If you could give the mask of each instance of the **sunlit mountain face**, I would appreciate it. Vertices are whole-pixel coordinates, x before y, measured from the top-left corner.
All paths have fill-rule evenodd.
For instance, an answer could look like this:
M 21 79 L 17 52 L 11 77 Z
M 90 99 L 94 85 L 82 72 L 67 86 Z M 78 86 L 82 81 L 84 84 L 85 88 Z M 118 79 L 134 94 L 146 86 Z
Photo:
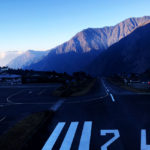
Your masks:
M 119 41 L 131 33 L 138 27 L 142 26 L 150 21 L 150 16 L 145 16 L 147 17 L 135 18 L 130 18 L 114 26 L 107 27 L 101 28 L 89 28 L 82 31 L 78 33 L 72 38 L 68 41 L 51 50 L 48 54 L 38 61 L 30 64 L 31 65 L 25 66 L 23 66 L 27 69 L 42 70 L 55 70 L 59 72 L 72 72 L 81 70 L 86 66 L 92 62 L 100 53 L 108 49 L 110 46 Z
M 108 50 L 101 53 L 86 69 L 87 69 L 89 73 L 96 75 L 104 75 L 102 76 L 112 75 L 118 73 L 124 73 L 122 72 L 129 73 L 142 73 L 149 69 L 150 69 L 150 23 L 147 24 L 142 26 L 133 31 L 132 33 L 117 43 L 111 46 Z
M 5 66 L 11 61 L 22 54 L 24 52 L 22 51 L 9 51 L 5 52 L 0 52 L 0 64 L 1 68 L 3 66 Z
M 73 72 L 82 70 L 87 66 L 94 61 L 94 59 L 102 53 L 102 52 L 107 51 L 108 48 L 122 39 L 126 37 L 136 30 L 136 28 L 140 27 L 150 22 L 150 18 L 149 16 L 145 16 L 145 17 L 134 18 L 130 18 L 125 20 L 114 26 L 107 27 L 101 28 L 89 28 L 82 31 L 78 33 L 68 41 L 48 51 L 35 51 L 31 50 L 21 53 L 23 52 L 17 52 L 19 51 L 13 52 L 1 53 L 0 58 L 1 56 L 1 65 L 8 65 L 9 67 L 17 69 L 18 68 L 26 69 L 41 70 L 41 71 L 54 70 L 58 72 L 67 72 L 71 73 Z
M 43 57 L 47 55 L 49 51 L 41 51 L 29 50 L 25 52 L 20 54 L 20 55 L 11 60 L 7 65 L 9 67 L 15 69 L 21 68 L 28 67 L 30 64 L 35 63 L 42 59 Z

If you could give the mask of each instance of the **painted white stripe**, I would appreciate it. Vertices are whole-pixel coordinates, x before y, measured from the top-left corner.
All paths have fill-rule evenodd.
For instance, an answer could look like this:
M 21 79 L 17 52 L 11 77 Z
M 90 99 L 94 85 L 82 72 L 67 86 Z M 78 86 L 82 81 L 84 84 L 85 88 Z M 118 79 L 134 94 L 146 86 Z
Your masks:
M 111 93 L 110 92 L 106 85 L 105 84 L 103 79 L 101 80 L 104 87 L 107 93 Z
M 52 149 L 54 145 L 62 130 L 64 128 L 65 122 L 60 122 L 60 124 L 59 122 L 53 132 L 49 138 L 46 142 L 43 148 L 41 149 L 44 150 L 52 150 Z
M 70 150 L 74 137 L 78 126 L 78 122 L 72 122 L 68 130 L 63 142 L 61 146 L 60 150 Z
M 38 95 L 42 95 L 46 90 L 47 89 L 45 89 L 41 90 L 38 94 Z
M 64 101 L 64 99 L 61 99 L 53 105 L 50 109 L 50 110 L 55 111 L 57 111 L 63 103 Z
M 5 116 L 1 118 L 0 121 L 1 122 L 6 119 L 6 116 Z
M 143 129 L 141 131 L 141 150 L 150 150 L 150 145 L 147 145 L 146 135 L 146 131 L 147 130 Z
M 86 121 L 84 124 L 84 125 L 81 138 L 80 140 L 79 149 L 77 150 L 89 150 L 90 148 L 90 140 L 91 136 L 92 122 L 90 121 Z
M 112 94 L 110 92 L 110 96 L 113 102 L 115 102 L 115 100 Z

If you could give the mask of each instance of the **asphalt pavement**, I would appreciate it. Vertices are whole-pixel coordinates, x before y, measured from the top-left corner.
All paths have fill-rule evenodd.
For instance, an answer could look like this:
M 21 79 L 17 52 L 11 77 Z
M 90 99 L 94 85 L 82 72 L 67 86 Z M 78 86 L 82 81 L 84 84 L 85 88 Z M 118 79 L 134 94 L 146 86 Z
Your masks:
M 49 84 L 31 85 L 33 84 L 30 85 L 14 86 L 9 87 L 11 86 L 0 87 L 0 135 L 6 132 L 14 125 L 19 121 L 29 115 L 33 113 L 47 110 L 53 106 L 59 99 L 59 97 L 54 97 L 52 93 L 59 85 L 57 84 Z
M 34 141 L 33 141 L 31 149 L 41 150 L 111 150 L 150 150 L 150 95 L 144 94 L 138 94 L 130 92 L 124 90 L 114 86 L 104 80 L 100 80 L 99 84 L 99 88 L 94 88 L 88 95 L 80 97 L 69 98 L 65 98 L 60 101 L 60 98 L 51 96 L 54 89 L 54 87 L 41 87 L 37 88 L 31 87 L 17 88 L 0 88 L 0 135 L 6 131 L 14 124 L 19 120 L 32 113 L 45 110 L 52 108 L 56 110 L 54 117 L 47 128 L 44 133 L 39 133 Z
M 87 102 L 84 98 L 80 100 L 78 99 L 65 99 L 64 103 L 56 113 L 55 116 L 50 124 L 46 134 L 40 137 L 45 140 L 43 143 L 39 149 L 46 150 L 83 150 L 132 150 L 150 150 L 150 97 L 149 95 L 124 92 L 117 91 L 117 88 L 112 90 L 113 86 L 105 81 L 100 82 L 101 96 L 95 100 L 89 99 Z M 123 89 L 120 90 L 123 91 Z

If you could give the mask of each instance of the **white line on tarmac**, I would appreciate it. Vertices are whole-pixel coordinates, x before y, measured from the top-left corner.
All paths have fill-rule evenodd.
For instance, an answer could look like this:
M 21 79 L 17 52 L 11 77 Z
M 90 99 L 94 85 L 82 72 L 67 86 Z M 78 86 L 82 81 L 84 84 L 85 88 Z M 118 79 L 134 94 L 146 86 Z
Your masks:
M 107 94 L 109 94 L 113 102 L 115 102 L 114 96 L 110 93 L 110 91 L 105 84 L 103 80 L 102 81 L 102 82 Z
M 70 150 L 74 137 L 78 126 L 79 122 L 72 122 L 68 130 L 63 142 L 61 146 L 60 150 Z
M 81 138 L 80 140 L 79 149 L 77 150 L 89 150 L 90 148 L 90 140 L 91 136 L 92 122 L 90 121 L 86 121 L 84 124 L 84 125 Z
M 141 131 L 141 150 L 150 150 L 150 145 L 147 144 L 146 135 L 146 131 L 147 130 L 143 129 Z
M 8 103 L 16 104 L 14 103 L 16 102 L 13 102 L 9 99 L 12 98 L 14 96 L 15 96 L 23 92 L 25 90 L 21 90 L 21 91 L 15 93 L 7 97 L 7 99 L 6 99 Z
M 1 122 L 6 119 L 6 116 L 5 116 L 1 118 L 0 121 Z
M 46 143 L 42 149 L 43 150 L 52 150 L 52 149 L 54 145 L 62 130 L 64 128 L 65 122 L 60 122 L 62 123 L 58 123 L 58 124 L 49 138 L 46 142 Z
M 47 89 L 45 89 L 41 90 L 38 94 L 39 95 L 43 94 L 46 90 Z
M 115 102 L 115 100 L 112 94 L 110 92 L 110 96 L 113 102 Z
M 21 102 L 16 102 L 10 101 L 10 99 L 7 100 L 8 103 L 0 103 L 0 107 L 9 106 L 10 104 L 19 105 L 52 105 L 57 103 L 55 102 L 27 102 L 29 103 L 23 102 L 25 103 Z M 107 97 L 108 96 L 108 92 L 106 95 L 99 97 L 88 99 L 70 101 L 69 100 L 64 102 L 64 103 L 69 104 L 79 103 L 83 103 L 96 102 L 97 101 L 98 103 L 100 99 L 103 99 Z M 58 108 L 58 105 L 57 106 Z
M 64 101 L 64 99 L 61 99 L 53 105 L 50 109 L 50 110 L 54 111 L 54 112 L 58 110 L 63 103 Z
M 101 79 L 101 81 L 106 91 L 106 93 L 109 93 L 110 92 L 106 85 L 105 84 L 103 79 Z

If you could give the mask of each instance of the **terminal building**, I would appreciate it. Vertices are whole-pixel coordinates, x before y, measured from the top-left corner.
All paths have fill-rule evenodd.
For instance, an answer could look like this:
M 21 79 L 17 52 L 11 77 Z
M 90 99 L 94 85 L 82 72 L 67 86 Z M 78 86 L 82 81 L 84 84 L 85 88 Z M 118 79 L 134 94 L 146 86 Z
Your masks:
M 0 85 L 18 85 L 22 84 L 22 77 L 20 75 L 12 74 L 0 74 Z

